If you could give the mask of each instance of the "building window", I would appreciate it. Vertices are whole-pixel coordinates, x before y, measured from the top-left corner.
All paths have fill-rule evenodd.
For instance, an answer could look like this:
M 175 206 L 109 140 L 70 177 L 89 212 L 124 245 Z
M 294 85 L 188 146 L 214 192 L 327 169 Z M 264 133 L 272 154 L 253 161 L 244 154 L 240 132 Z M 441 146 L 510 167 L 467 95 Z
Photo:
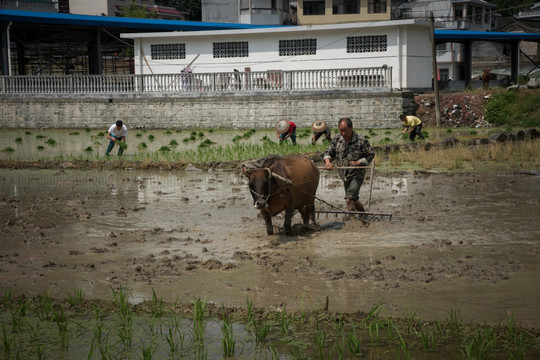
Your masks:
M 382 52 L 387 51 L 387 35 L 373 35 L 371 36 L 363 36 L 347 37 L 347 53 L 353 53 L 376 52 Z
M 373 13 L 386 13 L 386 10 L 387 4 L 386 0 L 368 0 L 368 13 L 372 14 Z
M 303 15 L 325 15 L 325 2 L 324 0 L 320 0 L 318 1 L 304 1 L 303 4 Z
M 243 42 L 227 42 L 213 43 L 213 57 L 216 58 L 245 57 L 249 57 L 249 52 L 248 43 L 247 41 Z
M 307 55 L 316 55 L 317 39 L 296 39 L 294 40 L 279 40 L 279 56 L 284 56 Z
M 359 14 L 360 12 L 360 0 L 333 0 L 332 8 L 333 10 L 333 14 Z
M 185 44 L 181 43 L 176 44 L 151 44 L 151 58 L 156 60 L 177 59 L 185 59 L 186 53 L 185 48 Z

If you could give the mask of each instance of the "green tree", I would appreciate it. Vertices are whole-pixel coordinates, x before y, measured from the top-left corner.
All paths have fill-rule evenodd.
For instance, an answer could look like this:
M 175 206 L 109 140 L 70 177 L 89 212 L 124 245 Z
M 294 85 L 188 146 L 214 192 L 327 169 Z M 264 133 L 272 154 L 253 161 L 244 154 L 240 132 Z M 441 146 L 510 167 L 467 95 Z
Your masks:
M 144 5 L 142 6 L 138 6 L 135 2 L 133 0 L 129 7 L 127 7 L 124 11 L 122 15 L 123 17 L 140 18 L 157 18 L 157 14 L 155 10 L 148 11 Z
M 533 4 L 534 6 L 535 0 L 492 0 L 490 2 L 496 5 L 496 11 L 503 16 L 511 16 L 516 14 L 521 11 L 530 9 Z

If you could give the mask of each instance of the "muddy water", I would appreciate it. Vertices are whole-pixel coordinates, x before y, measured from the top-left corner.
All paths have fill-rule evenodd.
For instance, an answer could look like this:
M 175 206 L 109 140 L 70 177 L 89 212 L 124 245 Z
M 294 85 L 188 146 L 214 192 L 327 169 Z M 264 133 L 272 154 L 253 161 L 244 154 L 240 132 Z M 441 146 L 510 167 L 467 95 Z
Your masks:
M 191 301 L 197 296 L 218 304 L 245 306 L 246 296 L 258 307 L 312 309 L 322 307 L 327 295 L 331 311 L 368 311 L 376 302 L 383 302 L 385 311 L 393 315 L 414 314 L 424 319 L 446 319 L 451 310 L 462 309 L 472 322 L 499 323 L 510 311 L 522 325 L 540 327 L 540 309 L 537 305 L 540 289 L 537 279 L 540 272 L 540 178 L 523 175 L 380 175 L 374 177 L 371 212 L 393 213 L 392 221 L 373 221 L 367 227 L 357 220 L 321 215 L 319 219 L 320 229 L 300 226 L 300 215 L 293 217 L 295 236 L 266 235 L 263 221 L 252 207 L 245 180 L 234 172 L 199 172 L 7 170 L 0 169 L 0 291 L 37 294 L 52 288 L 52 295 L 64 296 L 63 289 L 80 288 L 90 298 L 110 297 L 110 286 L 127 285 L 133 290 L 133 303 L 152 298 L 152 288 L 167 301 Z M 335 173 L 323 173 L 317 197 L 342 207 L 342 185 Z M 361 195 L 364 203 L 368 196 L 367 179 Z M 273 224 L 282 227 L 283 218 L 278 215 Z

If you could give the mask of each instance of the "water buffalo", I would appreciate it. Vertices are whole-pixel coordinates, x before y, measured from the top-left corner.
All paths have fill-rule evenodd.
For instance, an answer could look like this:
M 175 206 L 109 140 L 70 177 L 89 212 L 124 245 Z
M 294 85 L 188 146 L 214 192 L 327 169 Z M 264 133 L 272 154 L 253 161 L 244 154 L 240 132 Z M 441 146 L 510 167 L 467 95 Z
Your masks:
M 242 173 L 249 178 L 249 188 L 254 201 L 254 207 L 260 210 L 265 222 L 268 236 L 273 234 L 272 217 L 285 210 L 285 216 L 284 229 L 286 234 L 290 234 L 292 217 L 295 209 L 299 211 L 306 226 L 309 222 L 310 217 L 316 226 L 314 200 L 319 181 L 319 170 L 309 158 L 299 157 L 272 157 L 265 160 L 259 168 L 249 169 L 242 164 Z
M 483 84 L 483 88 L 484 90 L 488 90 L 489 84 L 489 82 L 491 78 L 491 74 L 489 69 L 484 69 L 481 77 Z

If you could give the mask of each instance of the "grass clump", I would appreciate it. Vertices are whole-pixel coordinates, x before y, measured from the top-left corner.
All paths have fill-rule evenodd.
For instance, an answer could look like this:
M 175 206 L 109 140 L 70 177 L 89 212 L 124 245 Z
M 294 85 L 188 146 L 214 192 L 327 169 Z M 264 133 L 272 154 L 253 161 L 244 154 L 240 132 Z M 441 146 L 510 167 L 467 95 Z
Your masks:
M 523 91 L 519 92 L 513 91 L 507 92 L 497 92 L 493 94 L 491 100 L 486 104 L 485 111 L 485 117 L 488 122 L 497 126 L 502 126 L 506 125 L 515 126 L 533 127 L 540 126 L 540 108 L 538 104 L 540 101 L 540 91 Z

